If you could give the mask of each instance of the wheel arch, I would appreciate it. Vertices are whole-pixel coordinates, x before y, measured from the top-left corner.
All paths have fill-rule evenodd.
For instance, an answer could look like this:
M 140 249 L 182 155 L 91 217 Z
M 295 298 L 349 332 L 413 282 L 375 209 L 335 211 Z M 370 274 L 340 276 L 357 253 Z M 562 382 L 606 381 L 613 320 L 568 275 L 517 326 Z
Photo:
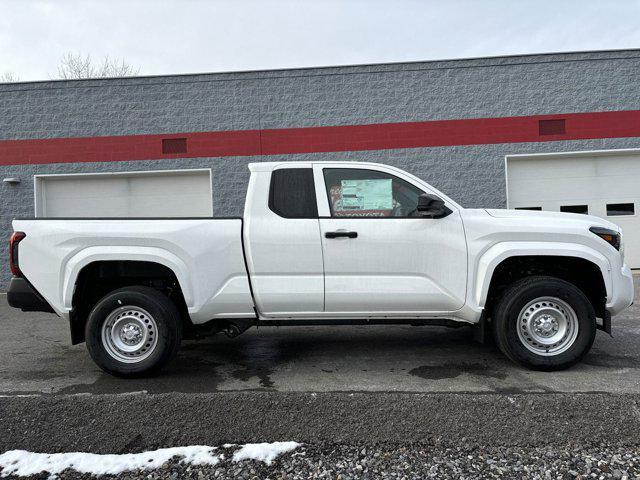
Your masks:
M 491 303 L 496 297 L 504 285 L 529 275 L 548 275 L 566 280 L 580 288 L 591 302 L 599 317 L 603 317 L 605 304 L 611 293 L 610 265 L 606 257 L 591 248 L 575 244 L 532 244 L 524 245 L 516 244 L 499 244 L 488 250 L 479 260 L 476 271 L 475 300 L 479 306 L 486 309 L 491 307 Z
M 161 262 L 144 260 L 120 259 L 94 259 L 90 262 L 85 264 L 78 270 L 73 283 L 73 291 L 70 301 L 70 324 L 72 344 L 84 342 L 84 328 L 89 314 L 94 305 L 105 295 L 120 288 L 130 286 L 147 286 L 159 291 L 173 301 L 182 317 L 186 328 L 190 323 L 187 300 L 181 282 L 173 269 Z
M 170 270 L 175 276 L 181 288 L 186 304 L 192 307 L 194 295 L 193 288 L 189 280 L 189 270 L 186 264 L 176 255 L 166 250 L 155 247 L 127 246 L 97 246 L 86 248 L 76 253 L 64 262 L 60 273 L 65 277 L 61 283 L 61 296 L 64 307 L 68 310 L 72 308 L 72 301 L 77 281 L 81 271 L 92 263 L 112 261 L 119 262 L 144 262 L 162 265 Z

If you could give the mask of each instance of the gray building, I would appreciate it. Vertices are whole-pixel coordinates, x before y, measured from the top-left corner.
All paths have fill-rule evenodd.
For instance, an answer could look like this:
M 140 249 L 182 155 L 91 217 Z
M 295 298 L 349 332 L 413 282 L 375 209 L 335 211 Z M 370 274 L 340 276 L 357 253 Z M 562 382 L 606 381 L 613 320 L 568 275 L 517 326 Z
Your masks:
M 131 197 L 161 200 L 190 191 L 193 214 L 242 215 L 249 161 L 345 160 L 381 162 L 398 166 L 428 181 L 466 207 L 521 208 L 570 211 L 607 217 L 623 227 L 630 266 L 640 268 L 640 229 L 635 210 L 640 207 L 640 160 L 635 149 L 640 147 L 640 50 L 514 56 L 444 61 L 192 75 L 0 84 L 0 179 L 0 229 L 4 234 L 0 256 L 6 258 L 12 217 L 46 216 L 50 217 L 138 215 L 148 207 L 131 208 Z M 5 288 L 10 274 L 5 266 L 0 276 L 0 290 Z M 134 175 L 93 175 L 107 172 L 141 172 Z M 179 216 L 190 212 L 168 211 Z

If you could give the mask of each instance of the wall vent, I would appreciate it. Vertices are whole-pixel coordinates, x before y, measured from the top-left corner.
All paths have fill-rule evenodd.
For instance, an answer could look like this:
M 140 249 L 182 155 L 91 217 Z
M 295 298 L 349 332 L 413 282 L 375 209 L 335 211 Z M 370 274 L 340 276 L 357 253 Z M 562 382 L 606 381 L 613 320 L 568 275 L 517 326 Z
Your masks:
M 187 152 L 187 138 L 169 138 L 167 139 L 162 139 L 162 154 L 178 154 Z
M 539 120 L 539 135 L 557 135 L 566 133 L 565 124 L 565 119 L 553 119 L 549 120 Z

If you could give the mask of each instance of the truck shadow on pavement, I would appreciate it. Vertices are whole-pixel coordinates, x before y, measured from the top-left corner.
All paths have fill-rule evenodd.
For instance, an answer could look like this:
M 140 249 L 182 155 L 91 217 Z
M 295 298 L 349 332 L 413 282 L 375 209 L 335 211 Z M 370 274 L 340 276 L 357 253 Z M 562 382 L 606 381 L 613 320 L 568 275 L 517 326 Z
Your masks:
M 453 378 L 466 371 L 491 377 L 492 364 L 503 364 L 500 354 L 492 348 L 474 343 L 469 332 L 453 331 L 446 329 L 407 329 L 391 334 L 380 329 L 375 332 L 366 331 L 368 327 L 343 327 L 327 329 L 301 327 L 283 328 L 252 330 L 232 340 L 222 335 L 201 340 L 184 342 L 176 359 L 164 371 L 153 377 L 127 380 L 100 373 L 94 384 L 77 384 L 62 389 L 59 393 L 109 393 L 144 390 L 157 393 L 173 391 L 198 393 L 225 390 L 281 390 L 279 383 L 274 377 L 297 377 L 299 382 L 294 390 L 302 390 L 306 382 L 309 391 L 335 390 L 333 383 L 336 377 L 363 374 L 379 378 L 384 390 L 384 376 L 417 376 L 437 378 Z M 473 358 L 473 363 L 461 362 L 457 367 L 449 362 L 439 373 L 427 373 L 428 368 L 438 369 L 438 364 L 428 367 L 423 366 L 427 359 L 433 360 L 446 355 L 450 361 L 460 355 Z M 496 378 L 507 375 L 501 369 Z M 92 368 L 89 357 L 84 360 Z
M 175 392 L 198 393 L 241 390 L 248 391 L 430 391 L 449 390 L 451 380 L 456 391 L 515 392 L 528 391 L 549 392 L 554 390 L 528 377 L 528 373 L 507 361 L 493 345 L 482 345 L 474 342 L 468 329 L 451 330 L 439 328 L 415 329 L 400 327 L 389 330 L 367 327 L 341 327 L 333 329 L 317 329 L 310 327 L 292 327 L 248 333 L 234 339 L 218 336 L 204 340 L 184 342 L 176 360 L 166 369 L 155 377 L 126 380 L 100 373 L 94 383 L 73 385 L 64 388 L 58 393 L 116 393 L 138 391 L 154 393 Z M 606 363 L 605 359 L 596 356 L 594 362 Z

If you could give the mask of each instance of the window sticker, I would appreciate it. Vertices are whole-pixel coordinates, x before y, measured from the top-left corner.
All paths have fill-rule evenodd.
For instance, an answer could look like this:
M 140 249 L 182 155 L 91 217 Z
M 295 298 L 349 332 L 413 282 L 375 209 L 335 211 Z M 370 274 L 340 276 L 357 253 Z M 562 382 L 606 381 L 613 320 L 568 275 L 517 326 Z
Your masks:
M 375 179 L 373 180 L 341 180 L 342 191 L 343 209 L 354 210 L 390 210 L 393 208 L 392 191 L 392 179 Z
M 392 217 L 403 218 L 420 216 L 417 211 L 417 205 L 420 195 L 424 193 L 421 189 L 403 180 L 386 173 L 362 169 L 323 169 L 326 188 L 332 217 L 354 218 L 363 217 Z

